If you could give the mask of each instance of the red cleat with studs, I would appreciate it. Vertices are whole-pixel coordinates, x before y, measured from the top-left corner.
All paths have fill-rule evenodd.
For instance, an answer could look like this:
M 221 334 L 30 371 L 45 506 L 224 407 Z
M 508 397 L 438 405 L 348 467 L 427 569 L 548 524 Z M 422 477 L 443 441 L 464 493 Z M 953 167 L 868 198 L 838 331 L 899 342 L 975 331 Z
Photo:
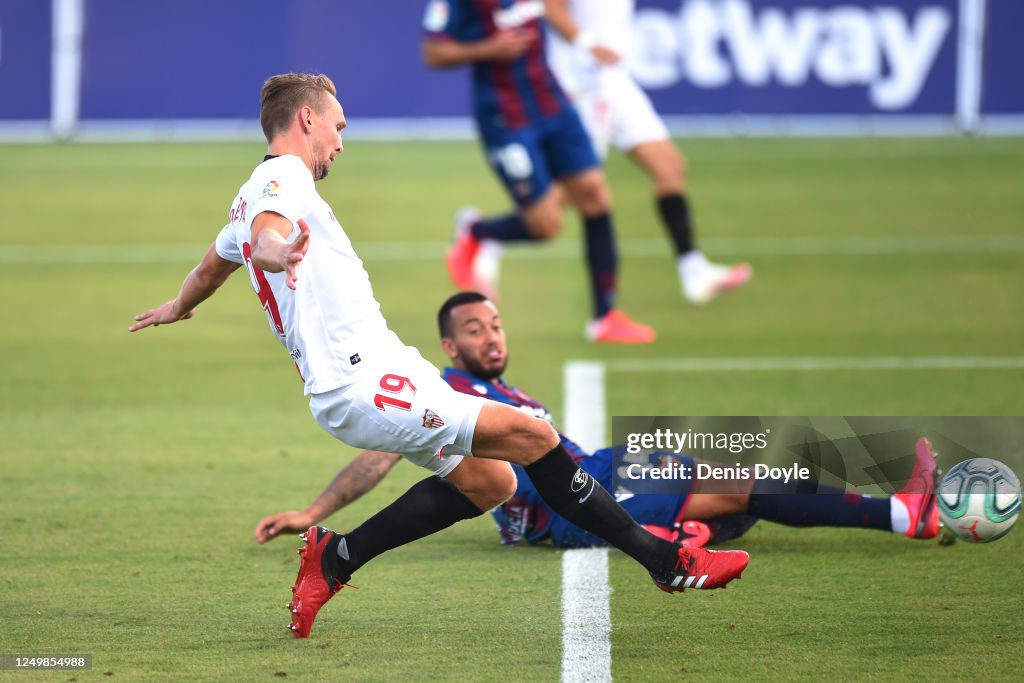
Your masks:
M 723 588 L 731 581 L 739 578 L 749 562 L 749 555 L 743 550 L 710 550 L 703 548 L 678 545 L 678 557 L 674 571 L 671 576 L 660 579 L 652 577 L 656 586 L 667 593 L 680 592 L 688 588 L 697 589 L 710 589 Z
M 301 560 L 296 582 L 292 589 L 293 597 L 287 606 L 291 613 L 291 622 L 288 626 L 296 638 L 308 637 L 318 612 L 346 583 L 347 577 L 343 579 L 336 576 L 331 569 L 324 552 L 330 541 L 338 535 L 334 532 L 323 527 L 311 526 L 307 531 L 299 536 L 304 542 L 304 546 L 297 551 Z

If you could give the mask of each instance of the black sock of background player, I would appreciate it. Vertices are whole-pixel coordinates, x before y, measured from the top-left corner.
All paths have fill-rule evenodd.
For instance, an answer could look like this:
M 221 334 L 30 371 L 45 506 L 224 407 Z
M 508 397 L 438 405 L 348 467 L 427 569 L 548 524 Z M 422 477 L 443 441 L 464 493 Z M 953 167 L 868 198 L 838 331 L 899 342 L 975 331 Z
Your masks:
M 559 514 L 574 524 L 604 539 L 642 564 L 653 575 L 660 578 L 672 575 L 678 556 L 678 551 L 674 544 L 657 537 L 643 529 L 633 519 L 600 484 L 577 465 L 561 444 L 524 469 L 545 502 Z
M 657 206 L 664 225 L 674 245 L 677 255 L 683 255 L 695 249 L 695 243 L 692 231 L 691 216 L 688 201 L 685 195 L 680 193 L 659 197 L 657 201 Z
M 888 531 L 892 531 L 891 504 L 888 498 L 873 498 L 815 482 L 811 490 L 797 481 L 787 483 L 781 480 L 759 480 L 750 493 L 748 513 L 762 519 L 795 527 L 826 526 L 871 528 Z
M 586 258 L 591 284 L 593 303 L 594 319 L 602 318 L 613 308 L 617 286 L 618 256 L 610 213 L 604 213 L 599 216 L 583 219 Z
M 491 218 L 484 218 L 474 223 L 470 230 L 471 235 L 480 240 L 487 239 L 503 242 L 530 241 L 537 239 L 529 231 L 525 223 L 517 212 L 507 214 Z
M 437 476 L 431 476 L 414 485 L 404 494 L 350 533 L 338 536 L 331 545 L 339 558 L 339 572 L 343 580 L 372 559 L 384 552 L 444 529 L 459 521 L 482 515 L 482 511 L 454 486 Z

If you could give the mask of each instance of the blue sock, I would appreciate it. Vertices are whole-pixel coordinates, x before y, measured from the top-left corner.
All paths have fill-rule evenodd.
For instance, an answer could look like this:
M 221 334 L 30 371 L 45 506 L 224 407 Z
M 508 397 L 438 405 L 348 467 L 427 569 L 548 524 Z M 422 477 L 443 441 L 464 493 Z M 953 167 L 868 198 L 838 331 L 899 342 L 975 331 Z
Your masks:
M 586 257 L 589 271 L 593 301 L 594 319 L 601 318 L 613 308 L 617 286 L 618 258 L 611 217 L 607 212 L 598 216 L 583 219 Z
M 774 480 L 762 480 L 755 485 L 750 495 L 749 514 L 766 520 L 797 527 L 824 526 L 870 528 L 888 531 L 892 530 L 889 499 L 866 496 L 819 484 L 815 493 L 797 492 L 796 487 Z
M 531 241 L 536 239 L 528 230 L 518 213 L 513 212 L 493 218 L 486 218 L 474 223 L 470 230 L 471 234 L 479 240 L 488 239 L 502 242 L 525 241 Z

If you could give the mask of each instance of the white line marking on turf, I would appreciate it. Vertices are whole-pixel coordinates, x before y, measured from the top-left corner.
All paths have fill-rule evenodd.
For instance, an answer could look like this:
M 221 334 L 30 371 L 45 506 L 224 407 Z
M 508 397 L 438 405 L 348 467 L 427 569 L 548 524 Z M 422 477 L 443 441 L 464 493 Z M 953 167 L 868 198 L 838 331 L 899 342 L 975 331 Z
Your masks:
M 610 588 L 608 581 L 608 548 L 590 548 L 566 550 L 563 555 L 563 590 L 562 595 L 563 651 L 561 680 L 565 683 L 591 683 L 611 680 L 610 608 L 609 604 Z
M 1015 356 L 1001 357 L 966 356 L 910 356 L 906 357 L 731 357 L 709 358 L 689 357 L 665 358 L 625 359 L 605 361 L 607 371 L 624 372 L 650 372 L 657 371 L 682 372 L 801 371 L 886 370 L 939 369 L 1012 369 L 1024 368 L 1024 357 Z
M 562 559 L 563 586 L 562 591 L 562 646 L 563 650 L 561 680 L 566 683 L 611 681 L 610 606 L 610 587 L 608 577 L 608 548 L 566 550 Z M 605 430 L 604 366 L 601 362 L 575 361 L 566 364 L 564 370 L 565 404 L 565 431 L 585 449 L 594 450 L 603 446 Z
M 908 236 L 767 237 L 751 238 L 708 238 L 702 242 L 707 253 L 747 258 L 763 256 L 878 255 L 921 254 L 1024 253 L 1024 235 L 938 235 Z M 0 245 L 0 264 L 66 264 L 177 263 L 198 261 L 209 245 L 197 244 L 73 245 L 40 245 Z M 406 241 L 384 242 L 356 240 L 355 245 L 360 256 L 371 264 L 375 261 L 426 261 L 441 260 L 449 243 L 439 241 Z M 505 249 L 504 258 L 553 259 L 579 259 L 578 244 L 572 240 L 562 240 L 543 248 L 527 247 Z M 620 242 L 622 254 L 631 257 L 660 257 L 669 254 L 668 244 L 663 239 L 637 239 Z
M 585 450 L 592 452 L 604 447 L 606 427 L 605 414 L 606 405 L 605 394 L 605 366 L 603 362 L 580 361 L 569 361 L 564 367 L 563 383 L 565 388 L 564 421 L 563 425 L 565 433 Z

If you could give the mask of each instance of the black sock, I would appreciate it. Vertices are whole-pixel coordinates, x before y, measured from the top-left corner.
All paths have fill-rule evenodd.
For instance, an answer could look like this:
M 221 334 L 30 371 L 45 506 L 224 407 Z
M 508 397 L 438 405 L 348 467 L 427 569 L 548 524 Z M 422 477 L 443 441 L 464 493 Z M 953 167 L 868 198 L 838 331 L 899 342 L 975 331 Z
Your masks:
M 481 219 L 472 226 L 470 230 L 471 234 L 478 239 L 489 239 L 503 242 L 530 241 L 538 239 L 529 232 L 525 223 L 517 212 L 507 214 L 493 218 Z
M 373 558 L 384 552 L 444 529 L 459 521 L 482 515 L 482 511 L 454 486 L 437 476 L 431 476 L 414 485 L 404 494 L 353 531 L 343 536 L 339 535 L 331 546 L 336 554 L 338 545 L 344 543 L 343 552 L 339 557 L 339 573 L 342 577 L 350 575 Z
M 890 505 L 889 498 L 873 498 L 822 484 L 816 485 L 816 492 L 803 492 L 796 482 L 785 483 L 778 480 L 761 480 L 755 485 L 750 495 L 749 514 L 766 520 L 797 527 L 824 526 L 871 528 L 892 531 Z
M 602 538 L 635 559 L 657 577 L 665 577 L 672 574 L 679 554 L 674 544 L 657 537 L 643 529 L 633 519 L 598 482 L 577 465 L 560 444 L 533 463 L 524 468 L 545 502 L 559 514 L 574 524 Z
M 599 216 L 583 219 L 587 265 L 588 265 L 593 301 L 594 319 L 601 318 L 613 308 L 617 287 L 618 257 L 611 217 L 607 212 Z
M 696 248 L 692 229 L 690 209 L 686 196 L 681 193 L 658 197 L 657 204 L 664 226 L 673 242 L 677 255 L 682 255 Z

